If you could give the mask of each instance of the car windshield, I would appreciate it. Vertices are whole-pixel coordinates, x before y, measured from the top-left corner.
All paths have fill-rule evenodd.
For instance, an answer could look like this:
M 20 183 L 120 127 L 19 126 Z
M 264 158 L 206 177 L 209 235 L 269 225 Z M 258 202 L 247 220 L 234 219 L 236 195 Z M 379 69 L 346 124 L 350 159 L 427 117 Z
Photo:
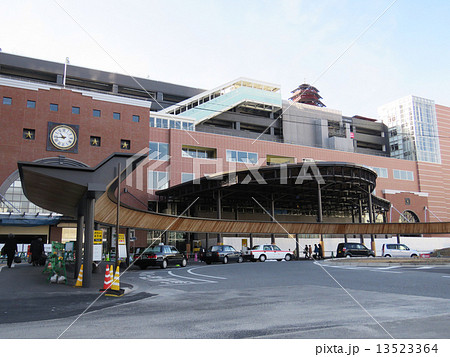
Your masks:
M 153 246 L 146 248 L 144 253 L 158 253 L 162 252 L 162 246 Z

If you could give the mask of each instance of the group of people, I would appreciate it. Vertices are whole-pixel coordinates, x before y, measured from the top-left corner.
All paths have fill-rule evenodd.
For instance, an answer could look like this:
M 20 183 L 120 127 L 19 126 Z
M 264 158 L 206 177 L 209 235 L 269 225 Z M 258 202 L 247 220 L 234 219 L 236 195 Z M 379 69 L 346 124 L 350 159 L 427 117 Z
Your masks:
M 312 259 L 310 258 L 317 259 L 322 259 L 323 257 L 322 246 L 319 244 L 314 244 L 314 250 L 313 249 L 311 245 L 305 245 L 305 249 L 304 247 L 303 254 L 305 255 L 305 259 Z M 314 256 L 313 253 L 313 251 L 314 252 Z
M 17 252 L 18 252 L 17 245 L 15 238 L 13 234 L 9 234 L 7 239 L 4 245 L 1 250 L 1 255 L 7 255 L 7 264 L 8 268 L 11 268 L 13 262 Z M 30 247 L 31 259 L 31 263 L 35 266 L 39 265 L 39 262 L 44 253 L 44 246 L 42 238 L 37 238 L 32 241 Z

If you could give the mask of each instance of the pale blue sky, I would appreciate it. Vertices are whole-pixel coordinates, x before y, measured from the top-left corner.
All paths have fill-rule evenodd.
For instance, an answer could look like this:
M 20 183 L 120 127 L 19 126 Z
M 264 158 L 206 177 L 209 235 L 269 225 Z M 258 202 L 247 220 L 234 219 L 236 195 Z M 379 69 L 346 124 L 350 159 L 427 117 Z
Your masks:
M 439 104 L 450 106 L 450 27 L 447 22 L 450 15 L 450 2 L 446 0 L 398 0 L 334 65 L 330 66 L 361 33 L 391 4 L 394 0 L 328 0 L 304 1 L 218 0 L 214 1 L 164 0 L 157 1 L 119 0 L 99 1 L 89 0 L 19 0 L 7 2 L 0 13 L 0 47 L 4 52 L 61 62 L 69 56 L 71 64 L 122 73 L 201 88 L 210 89 L 242 76 L 281 85 L 283 98 L 287 99 L 291 91 L 305 81 L 318 87 L 327 107 L 342 110 L 344 115 L 358 115 L 377 117 L 377 106 L 410 94 L 433 99 Z

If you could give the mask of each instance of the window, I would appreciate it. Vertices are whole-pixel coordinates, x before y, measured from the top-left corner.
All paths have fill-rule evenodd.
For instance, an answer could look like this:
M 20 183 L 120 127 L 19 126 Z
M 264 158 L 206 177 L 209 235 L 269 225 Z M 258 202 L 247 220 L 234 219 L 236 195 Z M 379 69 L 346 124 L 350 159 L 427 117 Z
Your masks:
M 100 147 L 101 145 L 101 138 L 96 136 L 91 136 L 90 139 L 90 145 L 93 146 Z
M 153 142 L 149 142 L 149 159 L 152 160 L 160 160 L 165 161 L 169 160 L 169 144 L 165 143 Z
M 167 172 L 153 171 L 148 171 L 148 189 L 155 190 L 159 190 L 163 189 L 168 188 L 169 180 L 169 173 Z
M 158 118 L 152 117 L 150 117 L 150 127 L 154 127 L 168 129 L 174 129 L 183 130 L 194 131 L 194 124 L 190 122 L 181 121 L 179 120 Z
M 35 130 L 33 129 L 25 129 L 24 127 L 23 132 L 23 139 L 28 140 L 35 140 Z
M 183 145 L 182 150 L 182 157 L 191 158 L 213 159 L 217 157 L 216 153 L 216 149 L 210 148 L 199 147 L 187 146 Z
M 383 178 L 388 178 L 388 172 L 387 168 L 385 168 L 371 167 L 371 169 L 375 171 L 377 173 L 378 177 Z
M 400 170 L 399 170 L 393 169 L 394 179 L 403 180 L 414 181 L 414 173 L 410 171 Z
M 59 108 L 57 107 L 59 107 L 58 104 L 51 103 L 50 106 L 50 111 L 57 112 Z
M 36 101 L 31 100 L 27 100 L 27 108 L 35 108 L 36 106 Z
M 121 114 L 117 112 L 113 112 L 113 119 L 117 120 L 121 120 L 120 119 Z
M 181 176 L 181 181 L 182 183 L 191 181 L 195 179 L 195 174 L 193 173 L 182 173 Z
M 138 115 L 133 115 L 132 117 L 132 121 L 134 122 L 138 122 L 136 123 L 140 122 L 140 116 Z
M 239 162 L 243 163 L 256 164 L 258 161 L 258 155 L 257 153 L 238 151 L 232 150 L 228 150 L 227 149 L 226 154 L 227 161 L 232 162 Z
M 130 150 L 131 146 L 131 144 L 130 140 L 121 139 L 121 149 L 128 150 Z
M 79 115 L 80 113 L 80 107 L 73 106 L 72 109 L 72 114 L 74 114 Z
M 12 98 L 8 97 L 3 97 L 3 104 L 6 105 L 11 105 L 12 103 Z
M 101 117 L 101 110 L 95 109 L 93 109 L 93 117 Z

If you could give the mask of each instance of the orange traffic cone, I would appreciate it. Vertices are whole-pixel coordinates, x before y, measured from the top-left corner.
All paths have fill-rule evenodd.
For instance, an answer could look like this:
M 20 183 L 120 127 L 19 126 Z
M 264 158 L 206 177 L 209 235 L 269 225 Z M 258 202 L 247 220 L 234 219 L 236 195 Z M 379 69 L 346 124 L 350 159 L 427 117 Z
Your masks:
M 100 289 L 100 291 L 104 291 L 110 288 L 112 283 L 111 276 L 110 272 L 109 267 L 107 264 L 106 267 L 104 283 L 103 289 Z
M 110 271 L 109 269 L 110 273 L 110 277 L 111 285 L 114 279 L 114 268 L 112 264 L 110 266 Z
M 83 263 L 80 268 L 80 270 L 77 281 L 74 287 L 82 287 L 83 275 Z
M 119 266 L 117 266 L 116 271 L 113 282 L 112 283 L 111 288 L 107 289 L 105 295 L 107 296 L 111 296 L 118 297 L 123 295 L 124 293 L 124 289 L 120 289 L 120 279 Z

